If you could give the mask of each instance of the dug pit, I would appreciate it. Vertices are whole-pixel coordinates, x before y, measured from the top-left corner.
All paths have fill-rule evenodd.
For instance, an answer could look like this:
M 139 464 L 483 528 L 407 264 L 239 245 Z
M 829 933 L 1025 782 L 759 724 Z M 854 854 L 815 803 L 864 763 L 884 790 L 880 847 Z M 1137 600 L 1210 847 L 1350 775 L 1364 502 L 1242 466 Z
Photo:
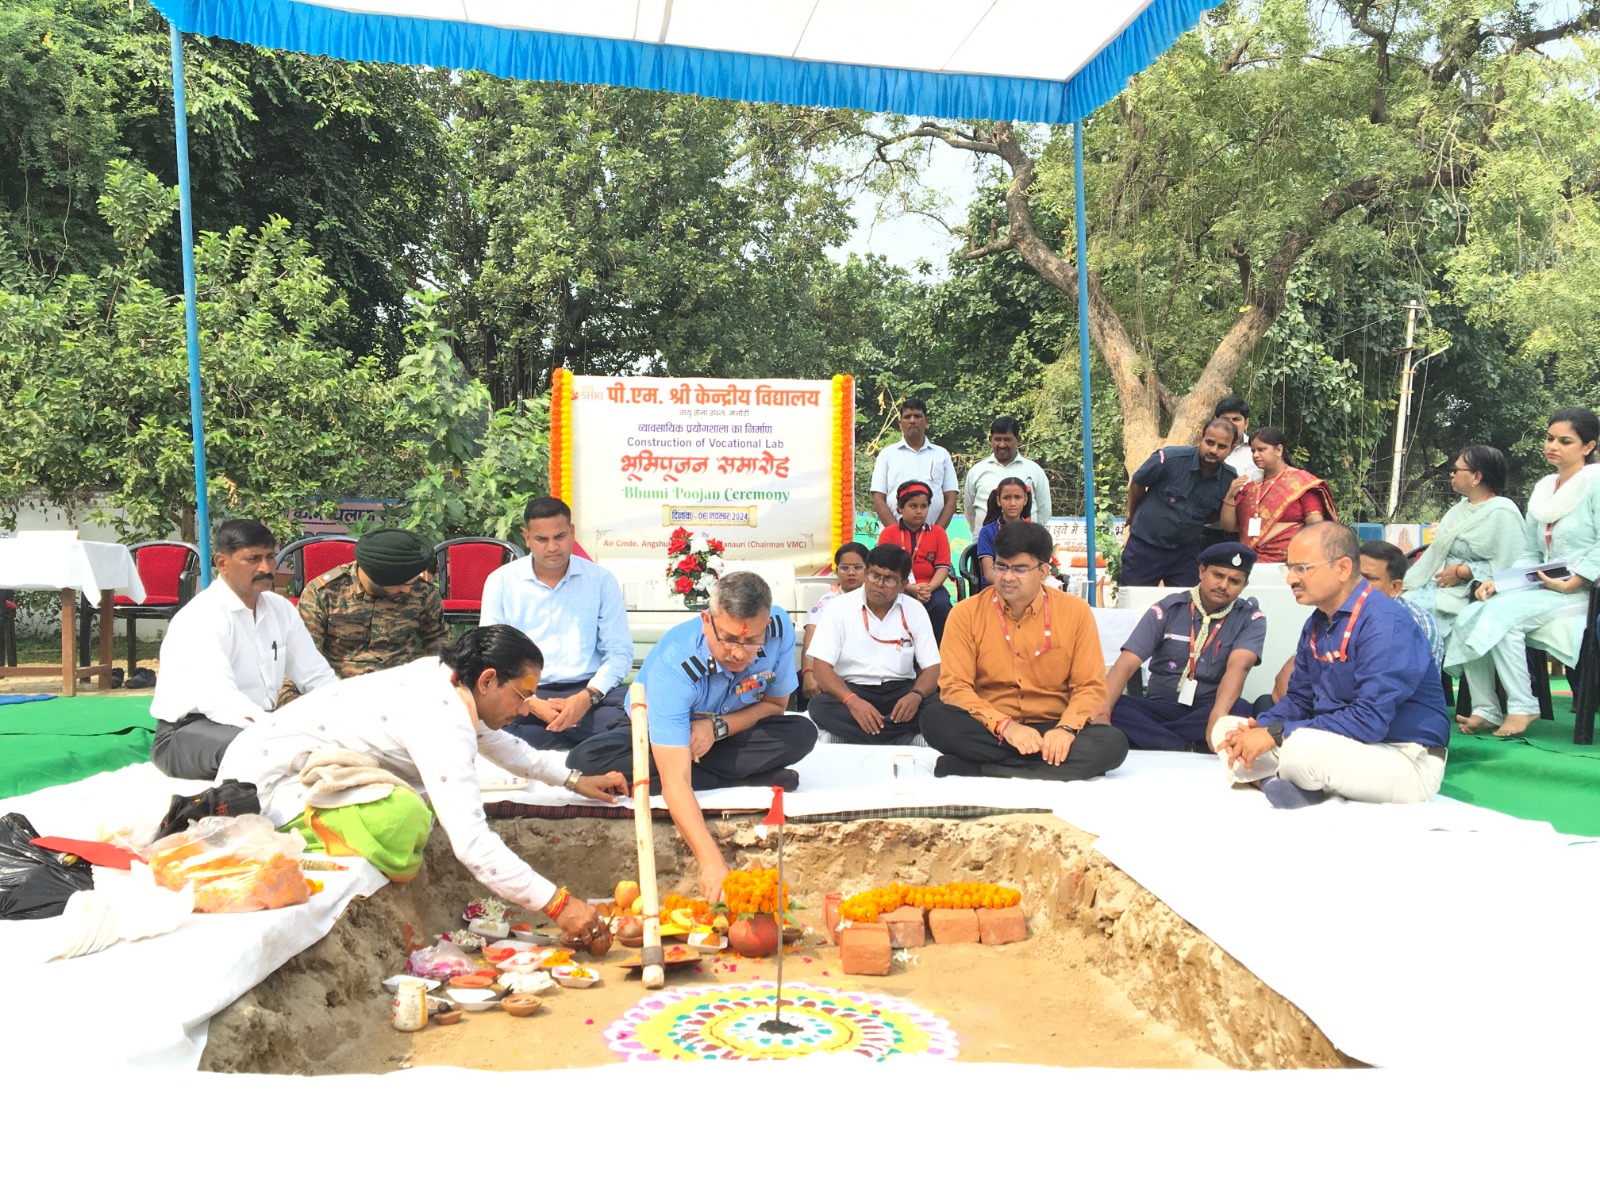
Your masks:
M 1001 816 L 972 820 L 903 819 L 791 825 L 786 834 L 785 874 L 805 922 L 817 927 L 784 962 L 785 979 L 911 1001 L 949 1024 L 958 1039 L 960 1061 L 1011 1061 L 1063 1066 L 1285 1068 L 1349 1065 L 1306 1016 L 1092 848 L 1092 836 L 1049 816 Z M 526 1020 L 491 1011 L 412 1035 L 393 1032 L 381 980 L 402 968 L 408 936 L 419 941 L 459 927 L 462 907 L 484 893 L 436 835 L 419 879 L 354 902 L 329 934 L 213 1018 L 202 1067 L 207 1070 L 315 1074 L 379 1072 L 420 1064 L 499 1069 L 559 1068 L 617 1062 L 603 1035 L 608 1025 L 647 995 L 638 979 L 608 964 L 630 953 L 617 946 L 598 967 L 605 982 L 588 990 L 551 992 L 542 1011 Z M 1020 889 L 1030 928 L 1028 941 L 1007 946 L 927 945 L 884 977 L 844 976 L 835 949 L 820 936 L 823 894 L 851 893 L 897 880 L 913 885 L 979 879 Z M 492 822 L 511 849 L 579 895 L 607 896 L 618 879 L 637 876 L 632 821 L 520 818 Z M 726 955 L 669 973 L 668 986 L 771 980 L 775 962 Z M 771 866 L 775 857 L 748 817 L 710 822 L 732 866 Z M 693 892 L 694 868 L 670 824 L 658 823 L 654 838 L 662 891 Z

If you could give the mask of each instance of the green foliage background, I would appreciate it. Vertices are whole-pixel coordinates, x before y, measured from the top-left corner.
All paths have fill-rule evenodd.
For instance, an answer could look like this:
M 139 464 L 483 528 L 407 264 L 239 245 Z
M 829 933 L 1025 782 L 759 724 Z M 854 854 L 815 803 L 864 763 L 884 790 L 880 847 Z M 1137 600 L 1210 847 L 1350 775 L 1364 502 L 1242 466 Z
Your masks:
M 510 533 L 528 494 L 545 489 L 550 371 L 821 377 L 843 369 L 858 377 L 859 500 L 875 449 L 896 437 L 894 404 L 918 394 L 961 469 L 987 453 L 986 428 L 1002 412 L 1023 418 L 1026 451 L 1050 472 L 1063 513 L 1083 498 L 1075 301 L 1015 253 L 971 249 L 1008 232 L 1007 171 L 980 159 L 984 182 L 937 269 L 909 270 L 843 253 L 857 187 L 918 205 L 920 159 L 882 152 L 909 124 L 865 115 L 347 63 L 186 39 L 212 513 L 255 515 L 292 537 L 294 511 L 353 495 L 402 498 L 402 519 L 433 536 Z M 1402 516 L 1428 520 L 1448 501 L 1440 468 L 1459 445 L 1484 440 L 1514 453 L 1524 493 L 1541 469 L 1536 443 L 1549 409 L 1600 395 L 1600 216 L 1599 5 L 1575 4 L 1568 27 L 1548 27 L 1548 6 L 1480 0 L 1238 0 L 1221 6 L 1087 124 L 1090 265 L 1142 373 L 1178 394 L 1194 385 L 1286 243 L 1281 312 L 1230 375 L 1260 422 L 1283 425 L 1300 459 L 1331 482 L 1346 517 L 1377 517 L 1386 491 L 1406 302 L 1427 302 Z M 0 523 L 37 501 L 113 511 L 129 537 L 194 532 L 166 29 L 150 8 L 117 0 L 10 0 L 0 25 Z M 1027 199 L 1039 238 L 1064 260 L 1073 257 L 1070 130 L 1019 131 L 1036 172 Z M 1096 350 L 1092 418 L 1101 509 L 1122 505 L 1128 402 Z M 1190 436 L 1168 411 L 1166 437 Z

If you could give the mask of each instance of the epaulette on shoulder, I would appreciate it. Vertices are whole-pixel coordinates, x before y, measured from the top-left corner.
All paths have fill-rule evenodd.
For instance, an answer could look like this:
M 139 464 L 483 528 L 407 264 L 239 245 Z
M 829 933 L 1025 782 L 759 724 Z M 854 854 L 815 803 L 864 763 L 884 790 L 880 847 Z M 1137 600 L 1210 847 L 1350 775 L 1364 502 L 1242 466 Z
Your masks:
M 697 656 L 691 656 L 681 661 L 679 665 L 691 682 L 697 682 L 709 672 L 709 666 Z

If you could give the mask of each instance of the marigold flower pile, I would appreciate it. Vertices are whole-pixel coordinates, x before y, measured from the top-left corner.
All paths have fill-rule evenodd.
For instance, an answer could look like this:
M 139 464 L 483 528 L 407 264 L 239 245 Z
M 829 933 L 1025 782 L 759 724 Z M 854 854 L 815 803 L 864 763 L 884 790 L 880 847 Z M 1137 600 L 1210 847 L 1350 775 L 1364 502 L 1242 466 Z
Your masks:
M 682 909 L 690 909 L 694 915 L 695 922 L 699 924 L 709 924 L 714 916 L 711 907 L 704 899 L 697 897 L 691 898 L 675 893 L 667 893 L 661 900 L 660 909 L 663 914 L 670 914 Z
M 781 905 L 778 896 L 778 875 L 776 869 L 732 870 L 723 880 L 723 898 L 726 909 L 735 914 L 779 913 L 789 908 L 789 890 L 784 884 Z
M 968 882 L 929 886 L 912 886 L 897 882 L 887 887 L 874 889 L 851 896 L 840 904 L 837 912 L 841 918 L 852 922 L 869 923 L 876 921 L 881 914 L 906 905 L 926 909 L 999 909 L 1018 905 L 1022 894 L 1016 889 L 978 882 Z

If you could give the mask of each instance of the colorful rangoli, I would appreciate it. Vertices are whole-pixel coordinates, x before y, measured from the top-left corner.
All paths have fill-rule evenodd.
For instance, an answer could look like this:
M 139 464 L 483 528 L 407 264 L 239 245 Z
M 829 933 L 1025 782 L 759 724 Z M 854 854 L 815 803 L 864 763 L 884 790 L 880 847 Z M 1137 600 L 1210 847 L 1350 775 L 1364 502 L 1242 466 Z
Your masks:
M 771 1032 L 760 1028 L 774 1018 L 774 987 L 768 982 L 719 984 L 668 989 L 651 995 L 627 1011 L 605 1031 L 610 1049 L 629 1060 L 713 1059 L 734 1060 L 795 1058 L 818 1053 L 851 1053 L 879 1061 L 899 1054 L 953 1059 L 959 1043 L 948 1023 L 910 1002 L 885 996 L 842 991 L 808 984 L 785 985 L 782 1020 L 793 1029 Z

